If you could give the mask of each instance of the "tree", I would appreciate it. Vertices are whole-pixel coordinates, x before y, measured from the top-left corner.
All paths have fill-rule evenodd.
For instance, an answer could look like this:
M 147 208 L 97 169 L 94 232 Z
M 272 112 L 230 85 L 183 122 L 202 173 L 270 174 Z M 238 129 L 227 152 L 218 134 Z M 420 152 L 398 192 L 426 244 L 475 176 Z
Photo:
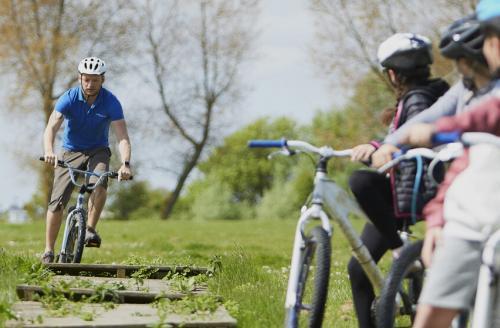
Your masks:
M 125 185 L 115 189 L 117 190 L 111 196 L 111 201 L 108 208 L 111 218 L 121 220 L 150 218 L 159 216 L 163 202 L 163 196 L 166 191 L 151 188 L 147 182 L 141 181 L 131 181 Z
M 270 160 L 267 156 L 275 150 L 268 149 L 249 149 L 246 145 L 250 139 L 296 139 L 299 134 L 300 129 L 295 122 L 287 118 L 279 118 L 272 120 L 262 118 L 238 130 L 225 138 L 220 146 L 214 148 L 206 160 L 199 162 L 198 169 L 204 175 L 189 185 L 186 194 L 182 196 L 174 212 L 176 217 L 196 219 L 242 219 L 260 217 L 272 218 L 285 217 L 299 208 L 309 194 L 311 189 L 314 167 L 309 159 L 303 156 L 287 157 L 279 156 Z
M 29 1 L 17 0 L 0 0 L 0 72 L 14 78 L 16 88 L 12 92 L 11 99 L 15 108 L 26 107 L 38 113 L 45 124 L 53 109 L 55 100 L 68 88 L 76 82 L 78 77 L 76 68 L 81 57 L 92 55 L 110 59 L 113 74 L 117 72 L 121 57 L 130 52 L 130 38 L 132 34 L 128 29 L 132 27 L 128 1 L 70 0 L 33 0 Z M 44 165 L 40 172 L 39 184 L 46 205 L 50 197 L 53 175 L 53 169 Z
M 335 79 L 335 83 L 347 90 L 352 90 L 351 86 L 361 78 L 369 70 L 388 85 L 384 75 L 380 72 L 376 58 L 376 53 L 379 44 L 391 35 L 397 32 L 411 32 L 423 34 L 432 38 L 438 44 L 441 30 L 454 20 L 473 12 L 477 0 L 348 0 L 313 0 L 311 7 L 315 15 L 317 30 L 317 43 L 314 49 L 314 59 L 321 71 L 325 73 L 327 77 Z M 438 53 L 438 49 L 434 45 L 435 57 L 434 73 L 440 76 L 449 74 L 452 69 L 452 63 L 443 59 Z
M 280 139 L 284 137 L 288 139 L 296 139 L 298 132 L 298 128 L 294 122 L 286 118 L 280 118 L 270 122 L 266 119 L 261 119 L 254 122 L 226 137 L 221 145 L 213 150 L 208 158 L 199 164 L 199 169 L 205 177 L 210 176 L 214 180 L 221 181 L 228 186 L 234 201 L 255 204 L 262 196 L 265 190 L 269 189 L 277 175 L 287 175 L 294 161 L 287 159 L 270 161 L 267 157 L 272 150 L 266 149 L 249 149 L 246 145 L 249 139 Z
M 170 141 L 169 146 L 173 146 L 180 170 L 176 174 L 176 186 L 167 199 L 163 217 L 168 218 L 189 176 L 196 167 L 206 148 L 216 136 L 226 111 L 240 99 L 242 90 L 240 72 L 242 66 L 248 59 L 254 34 L 253 26 L 258 10 L 258 0 L 240 0 L 236 1 L 222 0 L 211 1 L 201 0 L 185 2 L 180 6 L 177 1 L 148 1 L 143 8 L 147 20 L 144 24 L 148 55 L 153 69 L 151 80 L 156 89 L 160 109 L 166 116 L 167 129 L 163 128 L 163 138 Z

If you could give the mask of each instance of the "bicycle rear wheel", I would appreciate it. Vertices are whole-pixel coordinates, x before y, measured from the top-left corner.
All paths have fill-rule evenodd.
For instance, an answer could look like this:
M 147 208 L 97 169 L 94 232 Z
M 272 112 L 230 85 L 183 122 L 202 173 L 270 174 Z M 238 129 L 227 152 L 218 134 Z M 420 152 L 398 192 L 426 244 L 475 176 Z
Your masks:
M 86 225 L 84 215 L 81 211 L 78 211 L 73 213 L 69 222 L 68 237 L 66 246 L 64 250 L 64 254 L 61 254 L 60 259 L 60 263 L 80 263 L 83 253 L 85 239 Z
M 330 270 L 330 264 L 331 248 L 330 239 L 327 233 L 322 227 L 318 226 L 311 231 L 311 235 L 306 241 L 304 250 L 302 251 L 299 270 L 299 280 L 297 288 L 297 295 L 296 306 L 288 310 L 286 321 L 286 327 L 297 327 L 300 325 L 310 327 L 321 327 L 323 319 L 327 296 Z M 309 315 L 300 316 L 304 311 Z
M 401 253 L 399 258 L 393 262 L 391 269 L 388 275 L 379 299 L 376 305 L 376 319 L 377 327 L 390 328 L 397 326 L 408 327 L 412 326 L 416 312 L 417 303 L 422 289 L 424 276 L 424 267 L 420 257 L 423 241 L 418 241 L 405 247 Z

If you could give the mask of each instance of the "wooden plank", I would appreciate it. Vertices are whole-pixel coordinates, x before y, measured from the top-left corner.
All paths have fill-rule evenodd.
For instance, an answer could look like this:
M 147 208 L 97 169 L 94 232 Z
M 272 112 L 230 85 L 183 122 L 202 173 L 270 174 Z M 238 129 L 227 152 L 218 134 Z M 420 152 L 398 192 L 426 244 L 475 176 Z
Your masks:
M 79 284 L 79 281 L 91 283 L 93 285 L 108 284 L 124 286 L 128 291 L 146 291 L 158 294 L 164 292 L 168 293 L 175 289 L 172 285 L 174 283 L 168 280 L 154 279 L 144 279 L 141 285 L 133 279 L 127 278 L 99 277 L 79 276 L 54 276 L 51 280 L 56 282 L 60 281 L 64 281 L 70 284 Z M 195 289 L 192 291 L 197 294 L 207 293 L 207 284 L 196 284 Z
M 103 264 L 59 263 L 44 264 L 49 269 L 57 274 L 62 274 L 82 276 L 86 275 L 89 276 L 126 277 L 130 277 L 131 274 L 146 267 L 157 269 L 157 272 L 153 273 L 149 278 L 156 279 L 160 279 L 171 273 L 179 273 L 184 274 L 187 276 L 192 276 L 207 273 L 208 269 L 203 267 L 177 266 L 155 266 L 133 265 L 115 265 Z
M 116 290 L 116 295 L 118 298 L 117 303 L 125 303 L 144 304 L 153 302 L 156 298 L 167 298 L 173 300 L 178 300 L 186 297 L 186 294 L 175 291 L 169 290 L 161 292 L 135 291 L 133 290 Z M 39 286 L 29 285 L 24 284 L 16 286 L 16 289 L 18 296 L 21 300 L 33 300 L 32 295 L 36 293 L 41 295 L 45 294 L 43 288 Z M 67 292 L 63 293 L 66 298 L 71 296 L 73 300 L 78 300 L 83 296 L 87 297 L 94 294 L 94 290 L 90 288 L 70 288 Z M 196 295 L 205 294 L 207 290 L 201 290 L 192 292 Z M 112 301 L 114 295 L 110 294 L 105 297 L 105 301 Z
M 113 327 L 149 327 L 160 322 L 156 309 L 150 305 L 144 304 L 123 304 L 117 305 L 114 309 L 106 310 L 98 304 L 86 304 L 82 310 L 93 314 L 93 321 L 86 321 L 78 317 L 50 317 L 39 302 L 18 302 L 13 306 L 13 310 L 17 313 L 19 317 L 23 318 L 22 322 L 12 320 L 7 322 L 6 327 L 10 328 L 17 327 L 44 328 L 53 327 L 70 328 L 83 327 L 104 327 L 108 328 Z M 164 326 L 175 327 L 217 327 L 221 328 L 230 327 L 236 327 L 237 321 L 230 316 L 222 305 L 213 314 L 193 314 L 189 315 L 173 314 L 168 313 L 163 322 Z M 36 317 L 43 317 L 43 323 L 37 323 Z

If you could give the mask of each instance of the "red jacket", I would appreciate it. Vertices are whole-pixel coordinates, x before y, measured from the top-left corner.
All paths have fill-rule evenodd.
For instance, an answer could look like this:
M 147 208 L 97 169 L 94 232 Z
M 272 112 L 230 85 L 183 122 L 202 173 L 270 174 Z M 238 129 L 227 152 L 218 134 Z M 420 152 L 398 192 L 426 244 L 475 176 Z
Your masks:
M 469 111 L 454 117 L 446 117 L 441 119 L 436 122 L 435 127 L 436 132 L 449 132 L 453 131 L 466 132 L 485 132 L 500 136 L 500 97 L 494 96 L 486 99 L 475 106 Z M 464 155 L 454 161 L 447 172 L 444 180 L 439 187 L 436 197 L 425 206 L 423 213 L 427 223 L 427 228 L 444 225 L 443 208 L 446 193 L 453 181 L 469 164 L 468 151 L 465 151 Z

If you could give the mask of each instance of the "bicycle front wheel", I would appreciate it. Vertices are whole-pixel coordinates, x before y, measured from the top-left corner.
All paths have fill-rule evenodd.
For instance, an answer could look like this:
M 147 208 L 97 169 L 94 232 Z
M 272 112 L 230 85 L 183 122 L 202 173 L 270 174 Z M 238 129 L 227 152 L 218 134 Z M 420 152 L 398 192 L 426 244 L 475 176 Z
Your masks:
M 83 254 L 85 239 L 86 225 L 83 213 L 79 211 L 72 214 L 69 224 L 67 243 L 65 248 L 64 253 L 60 258 L 62 263 L 80 263 Z
M 310 237 L 306 240 L 304 250 L 302 251 L 299 270 L 299 280 L 297 288 L 297 298 L 295 307 L 288 310 L 286 322 L 286 327 L 296 327 L 300 326 L 315 327 L 321 327 L 323 319 L 327 297 L 330 269 L 331 246 L 328 234 L 322 227 L 319 226 L 312 229 Z
M 390 328 L 397 326 L 408 327 L 412 326 L 416 310 L 417 303 L 422 289 L 424 276 L 424 267 L 420 257 L 423 241 L 419 241 L 405 247 L 401 253 L 399 258 L 393 262 L 391 269 L 388 275 L 379 299 L 376 305 L 376 319 L 377 327 Z

